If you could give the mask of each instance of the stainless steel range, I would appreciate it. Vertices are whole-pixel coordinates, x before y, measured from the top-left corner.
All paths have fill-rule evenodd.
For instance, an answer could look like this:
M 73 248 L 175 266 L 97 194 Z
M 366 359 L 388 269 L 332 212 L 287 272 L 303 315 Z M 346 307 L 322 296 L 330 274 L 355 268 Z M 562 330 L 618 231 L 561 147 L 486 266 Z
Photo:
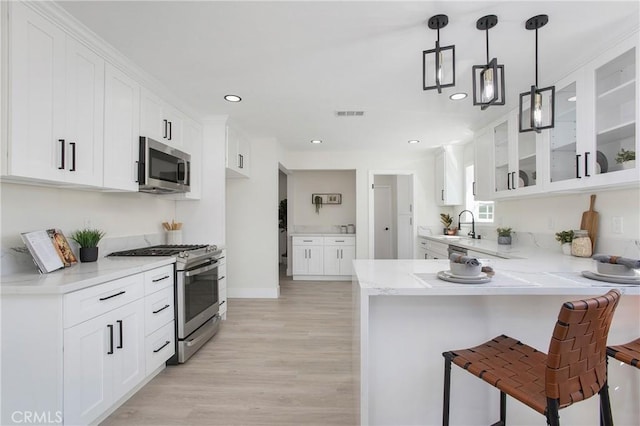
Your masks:
M 222 252 L 214 245 L 158 245 L 154 246 L 111 253 L 109 256 L 171 256 L 176 258 L 175 269 L 175 291 L 176 355 L 168 363 L 183 363 L 189 358 L 216 333 L 220 325 L 218 289 L 218 265 Z

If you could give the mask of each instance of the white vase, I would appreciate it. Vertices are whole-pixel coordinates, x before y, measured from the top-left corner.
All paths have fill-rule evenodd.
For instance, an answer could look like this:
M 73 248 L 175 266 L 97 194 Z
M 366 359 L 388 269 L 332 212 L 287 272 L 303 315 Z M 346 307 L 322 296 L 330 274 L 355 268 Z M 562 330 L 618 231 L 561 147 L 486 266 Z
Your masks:
M 571 255 L 571 251 L 572 245 L 571 243 L 563 243 L 561 246 L 563 254 L 567 255 Z
M 624 170 L 629 169 L 634 169 L 636 165 L 636 160 L 629 160 L 631 161 L 626 161 L 622 163 L 622 167 Z

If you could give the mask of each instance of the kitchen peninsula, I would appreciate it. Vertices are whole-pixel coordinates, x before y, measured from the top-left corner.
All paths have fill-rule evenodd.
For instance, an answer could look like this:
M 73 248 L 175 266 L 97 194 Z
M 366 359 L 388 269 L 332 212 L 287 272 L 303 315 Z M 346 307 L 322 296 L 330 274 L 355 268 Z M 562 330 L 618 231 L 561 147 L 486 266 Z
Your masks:
M 490 282 L 483 284 L 457 284 L 438 280 L 436 272 L 449 269 L 448 260 L 355 260 L 353 280 L 360 342 L 361 400 L 361 425 L 436 425 L 442 422 L 442 393 L 444 368 L 443 351 L 474 346 L 501 334 L 510 335 L 546 353 L 558 313 L 563 302 L 603 294 L 615 287 L 623 293 L 611 327 L 608 344 L 619 344 L 640 336 L 640 286 L 611 284 L 587 279 L 579 272 L 594 269 L 593 260 L 566 256 L 543 259 L 494 259 L 481 261 L 495 270 L 495 275 Z M 451 425 L 491 424 L 499 418 L 499 393 L 471 375 L 452 369 Z M 640 375 L 630 367 L 616 362 L 609 362 L 609 383 L 614 420 L 620 425 L 638 424 L 640 409 Z M 560 414 L 563 424 L 598 425 L 598 398 L 591 399 L 562 410 Z M 518 424 L 544 424 L 544 417 L 513 399 L 507 398 L 507 416 Z

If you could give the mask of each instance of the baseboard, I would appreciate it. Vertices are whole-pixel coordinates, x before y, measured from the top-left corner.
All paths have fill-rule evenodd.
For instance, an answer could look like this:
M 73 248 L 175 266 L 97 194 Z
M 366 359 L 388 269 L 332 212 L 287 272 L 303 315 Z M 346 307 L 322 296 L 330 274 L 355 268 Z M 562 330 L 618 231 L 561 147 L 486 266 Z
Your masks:
M 227 288 L 227 298 L 260 298 L 275 299 L 279 298 L 280 288 L 278 285 L 276 288 Z
M 322 275 L 294 275 L 293 278 L 294 281 L 352 281 L 352 275 L 339 276 L 331 275 L 332 276 Z

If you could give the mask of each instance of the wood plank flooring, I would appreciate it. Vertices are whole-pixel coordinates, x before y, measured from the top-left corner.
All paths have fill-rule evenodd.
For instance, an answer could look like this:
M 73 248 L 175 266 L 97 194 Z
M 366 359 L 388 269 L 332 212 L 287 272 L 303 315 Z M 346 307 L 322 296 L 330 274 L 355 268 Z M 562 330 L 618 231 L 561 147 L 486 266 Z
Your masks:
M 281 297 L 277 299 L 230 299 L 227 319 L 216 336 L 184 365 L 168 367 L 104 421 L 102 425 L 280 425 L 355 425 L 359 423 L 359 376 L 353 330 L 352 282 L 306 282 L 281 279 Z

